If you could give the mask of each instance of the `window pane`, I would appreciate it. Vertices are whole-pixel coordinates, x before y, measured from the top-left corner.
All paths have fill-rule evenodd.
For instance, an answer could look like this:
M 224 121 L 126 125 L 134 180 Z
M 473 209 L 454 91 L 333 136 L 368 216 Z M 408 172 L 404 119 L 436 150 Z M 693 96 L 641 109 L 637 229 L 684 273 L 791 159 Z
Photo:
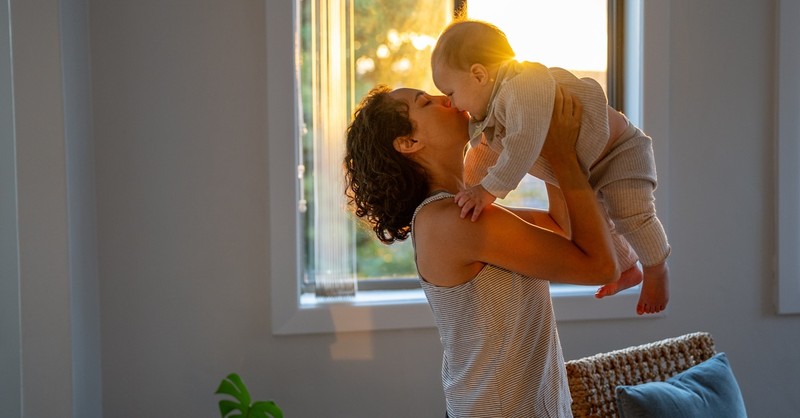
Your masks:
M 328 243 L 315 241 L 323 229 L 320 224 L 321 212 L 331 210 L 320 198 L 320 189 L 326 188 L 315 172 L 320 163 L 313 161 L 320 148 L 330 146 L 322 142 L 339 136 L 343 142 L 344 130 L 333 126 L 328 130 L 317 125 L 326 123 L 324 114 L 334 106 L 326 106 L 313 98 L 322 85 L 322 79 L 337 76 L 333 72 L 340 71 L 340 85 L 347 86 L 345 107 L 349 116 L 352 112 L 354 104 L 377 84 L 386 84 L 392 87 L 408 86 L 435 92 L 430 73 L 430 54 L 438 33 L 451 17 L 453 9 L 452 0 L 303 0 L 301 20 L 301 85 L 304 121 L 306 126 L 303 142 L 303 190 L 307 205 L 304 213 L 306 281 L 312 283 L 320 270 L 329 268 L 318 265 L 323 257 L 319 254 Z M 417 277 L 410 240 L 389 246 L 379 243 L 372 231 L 353 219 L 351 231 L 355 256 L 355 276 L 359 278 Z M 344 194 L 339 182 L 330 179 L 330 189 Z M 337 33 L 331 33 L 338 24 L 346 29 Z M 337 243 L 329 244 L 341 246 L 347 242 L 337 238 Z M 329 18 L 335 14 L 342 15 L 338 20 Z M 337 36 L 342 36 L 342 41 L 330 41 Z M 336 81 L 331 80 L 329 85 L 334 86 Z
M 392 87 L 412 87 L 435 92 L 430 72 L 430 55 L 439 31 L 449 20 L 452 13 L 452 0 L 355 0 L 354 51 L 356 90 L 356 101 L 377 84 L 386 84 Z M 358 278 L 377 278 L 416 277 L 416 270 L 413 259 L 413 251 L 410 240 L 393 244 L 388 246 L 379 242 L 368 228 L 359 228 L 356 237 L 357 248 L 356 269 Z
M 551 67 L 562 67 L 582 77 L 594 77 L 606 89 L 607 82 L 608 40 L 607 18 L 608 0 L 527 0 L 523 2 L 516 0 L 469 0 L 467 4 L 469 17 L 491 22 L 504 31 L 517 54 L 517 60 L 535 61 Z
M 530 0 L 523 2 L 515 0 L 467 0 L 468 17 L 490 22 L 504 31 L 517 55 L 517 60 L 539 62 L 550 67 L 562 67 L 581 77 L 593 77 L 607 92 L 607 64 L 608 60 L 607 33 L 607 0 Z M 505 199 L 497 200 L 499 204 L 547 209 L 546 190 L 542 181 L 528 175 L 516 190 L 511 191 Z
M 356 101 L 377 84 L 386 84 L 392 87 L 411 87 L 433 92 L 436 91 L 431 79 L 430 66 L 430 55 L 439 32 L 450 19 L 452 14 L 452 0 L 355 0 L 354 27 L 354 50 L 356 89 Z

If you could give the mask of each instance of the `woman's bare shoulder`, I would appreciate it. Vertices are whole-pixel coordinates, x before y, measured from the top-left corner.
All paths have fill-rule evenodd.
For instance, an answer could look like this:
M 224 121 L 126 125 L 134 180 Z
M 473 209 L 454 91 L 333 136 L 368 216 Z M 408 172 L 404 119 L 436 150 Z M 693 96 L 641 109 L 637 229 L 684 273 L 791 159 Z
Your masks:
M 484 209 L 478 221 L 472 222 L 469 217 L 461 218 L 461 208 L 451 199 L 443 199 L 428 204 L 418 212 L 415 223 L 415 233 L 418 237 L 422 234 L 429 233 L 434 234 L 438 237 L 442 236 L 441 232 L 447 232 L 449 236 L 469 235 L 474 236 L 484 230 L 493 230 L 494 226 L 520 222 L 524 221 L 503 207 L 495 205 L 490 205 Z
M 431 202 L 422 207 L 416 215 L 414 228 L 416 236 L 429 232 L 435 232 L 444 228 L 452 227 L 456 221 L 460 220 L 460 209 L 452 197 L 449 197 Z
M 429 282 L 438 286 L 449 287 L 463 283 L 471 279 L 483 265 L 475 255 L 475 247 L 479 240 L 479 234 L 475 234 L 475 229 L 479 227 L 480 222 L 474 222 L 460 217 L 460 208 L 451 197 L 430 203 L 421 208 L 417 216 L 414 227 L 414 234 L 417 265 L 421 275 Z

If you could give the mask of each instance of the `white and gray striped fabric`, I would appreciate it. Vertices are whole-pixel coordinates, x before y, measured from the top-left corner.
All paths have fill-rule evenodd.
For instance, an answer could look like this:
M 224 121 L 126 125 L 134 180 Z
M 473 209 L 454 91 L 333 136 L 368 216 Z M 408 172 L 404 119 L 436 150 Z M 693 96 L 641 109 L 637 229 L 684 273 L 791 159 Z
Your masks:
M 530 278 L 487 264 L 476 277 L 464 284 L 448 288 L 431 285 L 420 276 L 421 284 L 433 312 L 444 350 L 442 369 L 442 377 L 449 418 L 571 417 L 571 399 L 547 281 Z M 448 193 L 441 193 L 426 199 L 417 209 L 417 213 L 427 203 L 454 196 Z

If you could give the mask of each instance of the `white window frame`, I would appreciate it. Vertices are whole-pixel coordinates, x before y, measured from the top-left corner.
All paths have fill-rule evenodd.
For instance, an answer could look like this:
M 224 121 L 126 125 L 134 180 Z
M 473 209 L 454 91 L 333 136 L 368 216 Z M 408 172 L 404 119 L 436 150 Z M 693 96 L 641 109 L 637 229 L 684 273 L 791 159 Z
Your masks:
M 800 39 L 800 3 L 793 0 L 780 0 L 777 10 L 778 71 L 776 87 L 777 107 L 777 145 L 776 149 L 777 171 L 777 221 L 776 225 L 777 247 L 777 267 L 778 285 L 777 310 L 779 314 L 800 314 L 800 258 L 797 253 L 800 246 L 800 223 L 797 218 L 800 211 L 800 154 L 800 82 L 797 78 L 800 68 L 800 51 L 797 47 L 797 39 Z
M 298 152 L 295 139 L 299 133 L 297 90 L 295 50 L 298 40 L 294 31 L 300 20 L 295 13 L 296 1 L 267 2 L 266 10 L 267 66 L 267 127 L 269 219 L 272 332 L 277 335 L 401 329 L 435 327 L 432 314 L 421 290 L 405 291 L 400 298 L 391 299 L 358 297 L 353 301 L 310 304 L 302 304 L 299 276 L 302 272 L 302 250 L 297 212 L 299 182 L 290 173 L 295 173 Z M 659 186 L 656 192 L 660 219 L 668 231 L 668 137 L 669 2 L 626 1 L 626 40 L 630 54 L 625 61 L 626 93 L 626 115 L 653 137 L 657 165 L 659 170 Z M 593 298 L 595 287 L 572 287 L 552 293 L 557 321 L 629 318 L 657 318 L 667 313 L 639 317 L 634 313 L 639 290 L 630 289 L 616 296 L 600 300 Z M 394 290 L 386 294 L 398 295 Z

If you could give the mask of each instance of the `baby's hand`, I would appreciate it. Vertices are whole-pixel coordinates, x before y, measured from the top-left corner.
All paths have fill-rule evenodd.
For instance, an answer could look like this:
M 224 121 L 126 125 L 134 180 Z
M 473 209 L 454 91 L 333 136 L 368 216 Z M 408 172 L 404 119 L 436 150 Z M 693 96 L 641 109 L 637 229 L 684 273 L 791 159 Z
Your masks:
M 493 203 L 496 197 L 490 193 L 481 185 L 477 185 L 468 189 L 460 191 L 455 197 L 455 201 L 462 209 L 460 214 L 461 218 L 465 218 L 470 211 L 472 211 L 471 219 L 473 222 L 477 220 L 482 210 L 487 206 Z

